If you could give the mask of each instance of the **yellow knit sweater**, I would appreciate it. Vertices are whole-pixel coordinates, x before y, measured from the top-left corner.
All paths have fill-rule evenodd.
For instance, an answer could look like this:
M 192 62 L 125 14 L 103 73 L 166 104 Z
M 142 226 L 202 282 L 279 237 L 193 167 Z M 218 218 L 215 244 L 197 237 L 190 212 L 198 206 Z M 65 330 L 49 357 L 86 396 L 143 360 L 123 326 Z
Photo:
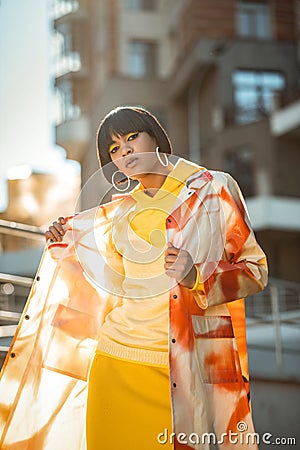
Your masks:
M 122 286 L 125 293 L 121 305 L 109 313 L 102 328 L 102 332 L 99 342 L 98 349 L 118 357 L 135 360 L 144 363 L 155 363 L 167 365 L 168 335 L 168 310 L 170 279 L 165 273 L 164 264 L 164 254 L 166 246 L 166 231 L 165 222 L 187 178 L 198 169 L 189 165 L 180 159 L 167 177 L 162 186 L 153 197 L 148 196 L 140 185 L 130 193 L 136 201 L 135 207 L 129 214 L 116 224 L 113 231 L 114 243 L 118 251 L 122 255 L 125 274 L 125 278 Z

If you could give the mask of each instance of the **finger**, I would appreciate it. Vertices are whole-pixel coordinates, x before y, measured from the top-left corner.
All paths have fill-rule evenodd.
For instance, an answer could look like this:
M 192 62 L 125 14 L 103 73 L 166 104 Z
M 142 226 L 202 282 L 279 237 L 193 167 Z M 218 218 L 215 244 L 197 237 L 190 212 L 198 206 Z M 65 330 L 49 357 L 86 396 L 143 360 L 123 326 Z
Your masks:
M 167 243 L 167 248 L 171 248 L 175 249 L 180 250 L 180 249 L 176 247 L 169 241 Z
M 180 275 L 185 274 L 188 270 L 184 264 L 181 264 L 176 262 L 174 263 L 166 263 L 164 264 L 164 268 L 168 270 L 176 270 L 179 276 Z
M 56 221 L 52 223 L 54 224 L 53 225 L 60 235 L 64 236 L 65 232 L 61 224 Z
M 59 240 L 49 231 L 48 230 L 45 234 L 46 241 L 50 240 L 48 241 L 52 242 L 56 242 Z
M 66 224 L 67 221 L 66 220 L 64 217 L 60 216 L 58 219 L 58 222 L 62 225 Z
M 54 237 L 50 231 L 46 231 L 45 234 L 45 238 L 47 242 L 49 240 L 54 241 Z
M 180 253 L 180 249 L 177 248 L 173 246 L 170 246 L 165 250 L 165 254 L 168 255 L 178 255 Z
M 177 255 L 172 255 L 172 254 L 170 255 L 166 255 L 165 258 L 165 262 L 168 263 L 173 263 L 177 261 L 178 257 Z
M 168 269 L 172 270 L 176 270 L 176 265 L 174 268 L 174 263 L 166 263 L 165 262 L 164 267 L 167 271 Z
M 184 277 L 184 275 L 176 269 L 167 269 L 166 271 L 165 269 L 165 274 L 171 278 L 175 279 L 177 282 L 181 282 Z
M 177 276 L 176 271 L 172 270 L 167 270 L 166 269 L 165 274 L 171 278 L 177 279 Z
M 49 229 L 50 233 L 51 232 L 55 239 L 55 241 L 61 241 L 62 239 L 61 235 L 60 234 L 54 226 L 50 226 Z

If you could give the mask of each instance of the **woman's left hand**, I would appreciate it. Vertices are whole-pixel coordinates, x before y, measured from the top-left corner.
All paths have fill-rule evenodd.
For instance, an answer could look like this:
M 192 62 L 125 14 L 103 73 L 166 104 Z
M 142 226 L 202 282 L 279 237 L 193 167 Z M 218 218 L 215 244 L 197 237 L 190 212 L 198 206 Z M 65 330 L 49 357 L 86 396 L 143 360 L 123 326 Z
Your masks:
M 174 247 L 171 243 L 168 243 L 168 246 L 165 252 L 165 262 L 164 266 L 166 274 L 172 278 L 175 278 L 177 282 L 183 286 L 188 288 L 192 288 L 196 282 L 197 270 L 195 266 L 192 258 L 188 251 Z

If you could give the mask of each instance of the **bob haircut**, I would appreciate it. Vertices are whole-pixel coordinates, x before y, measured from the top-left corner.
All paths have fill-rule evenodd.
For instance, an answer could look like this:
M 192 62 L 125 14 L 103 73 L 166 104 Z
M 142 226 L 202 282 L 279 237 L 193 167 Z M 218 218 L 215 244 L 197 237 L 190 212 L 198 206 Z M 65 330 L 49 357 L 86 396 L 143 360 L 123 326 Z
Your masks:
M 160 152 L 171 154 L 172 152 L 172 148 L 170 140 L 165 130 L 156 118 L 148 111 L 139 107 L 123 106 L 125 107 L 118 107 L 109 112 L 100 123 L 97 133 L 97 139 L 96 143 L 97 147 L 99 163 L 107 180 L 111 182 L 112 174 L 117 170 L 117 166 L 113 163 L 109 152 L 109 148 L 113 140 L 113 136 L 123 136 L 132 132 L 146 132 L 156 140 Z

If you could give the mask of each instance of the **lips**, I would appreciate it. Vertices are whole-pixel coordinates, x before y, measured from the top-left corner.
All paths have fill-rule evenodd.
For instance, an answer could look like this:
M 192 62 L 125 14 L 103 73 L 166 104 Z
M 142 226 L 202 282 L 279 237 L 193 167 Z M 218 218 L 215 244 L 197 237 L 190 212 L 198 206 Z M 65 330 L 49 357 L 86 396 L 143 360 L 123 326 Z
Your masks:
M 128 168 L 132 167 L 138 159 L 136 156 L 134 156 L 126 158 L 125 167 Z

